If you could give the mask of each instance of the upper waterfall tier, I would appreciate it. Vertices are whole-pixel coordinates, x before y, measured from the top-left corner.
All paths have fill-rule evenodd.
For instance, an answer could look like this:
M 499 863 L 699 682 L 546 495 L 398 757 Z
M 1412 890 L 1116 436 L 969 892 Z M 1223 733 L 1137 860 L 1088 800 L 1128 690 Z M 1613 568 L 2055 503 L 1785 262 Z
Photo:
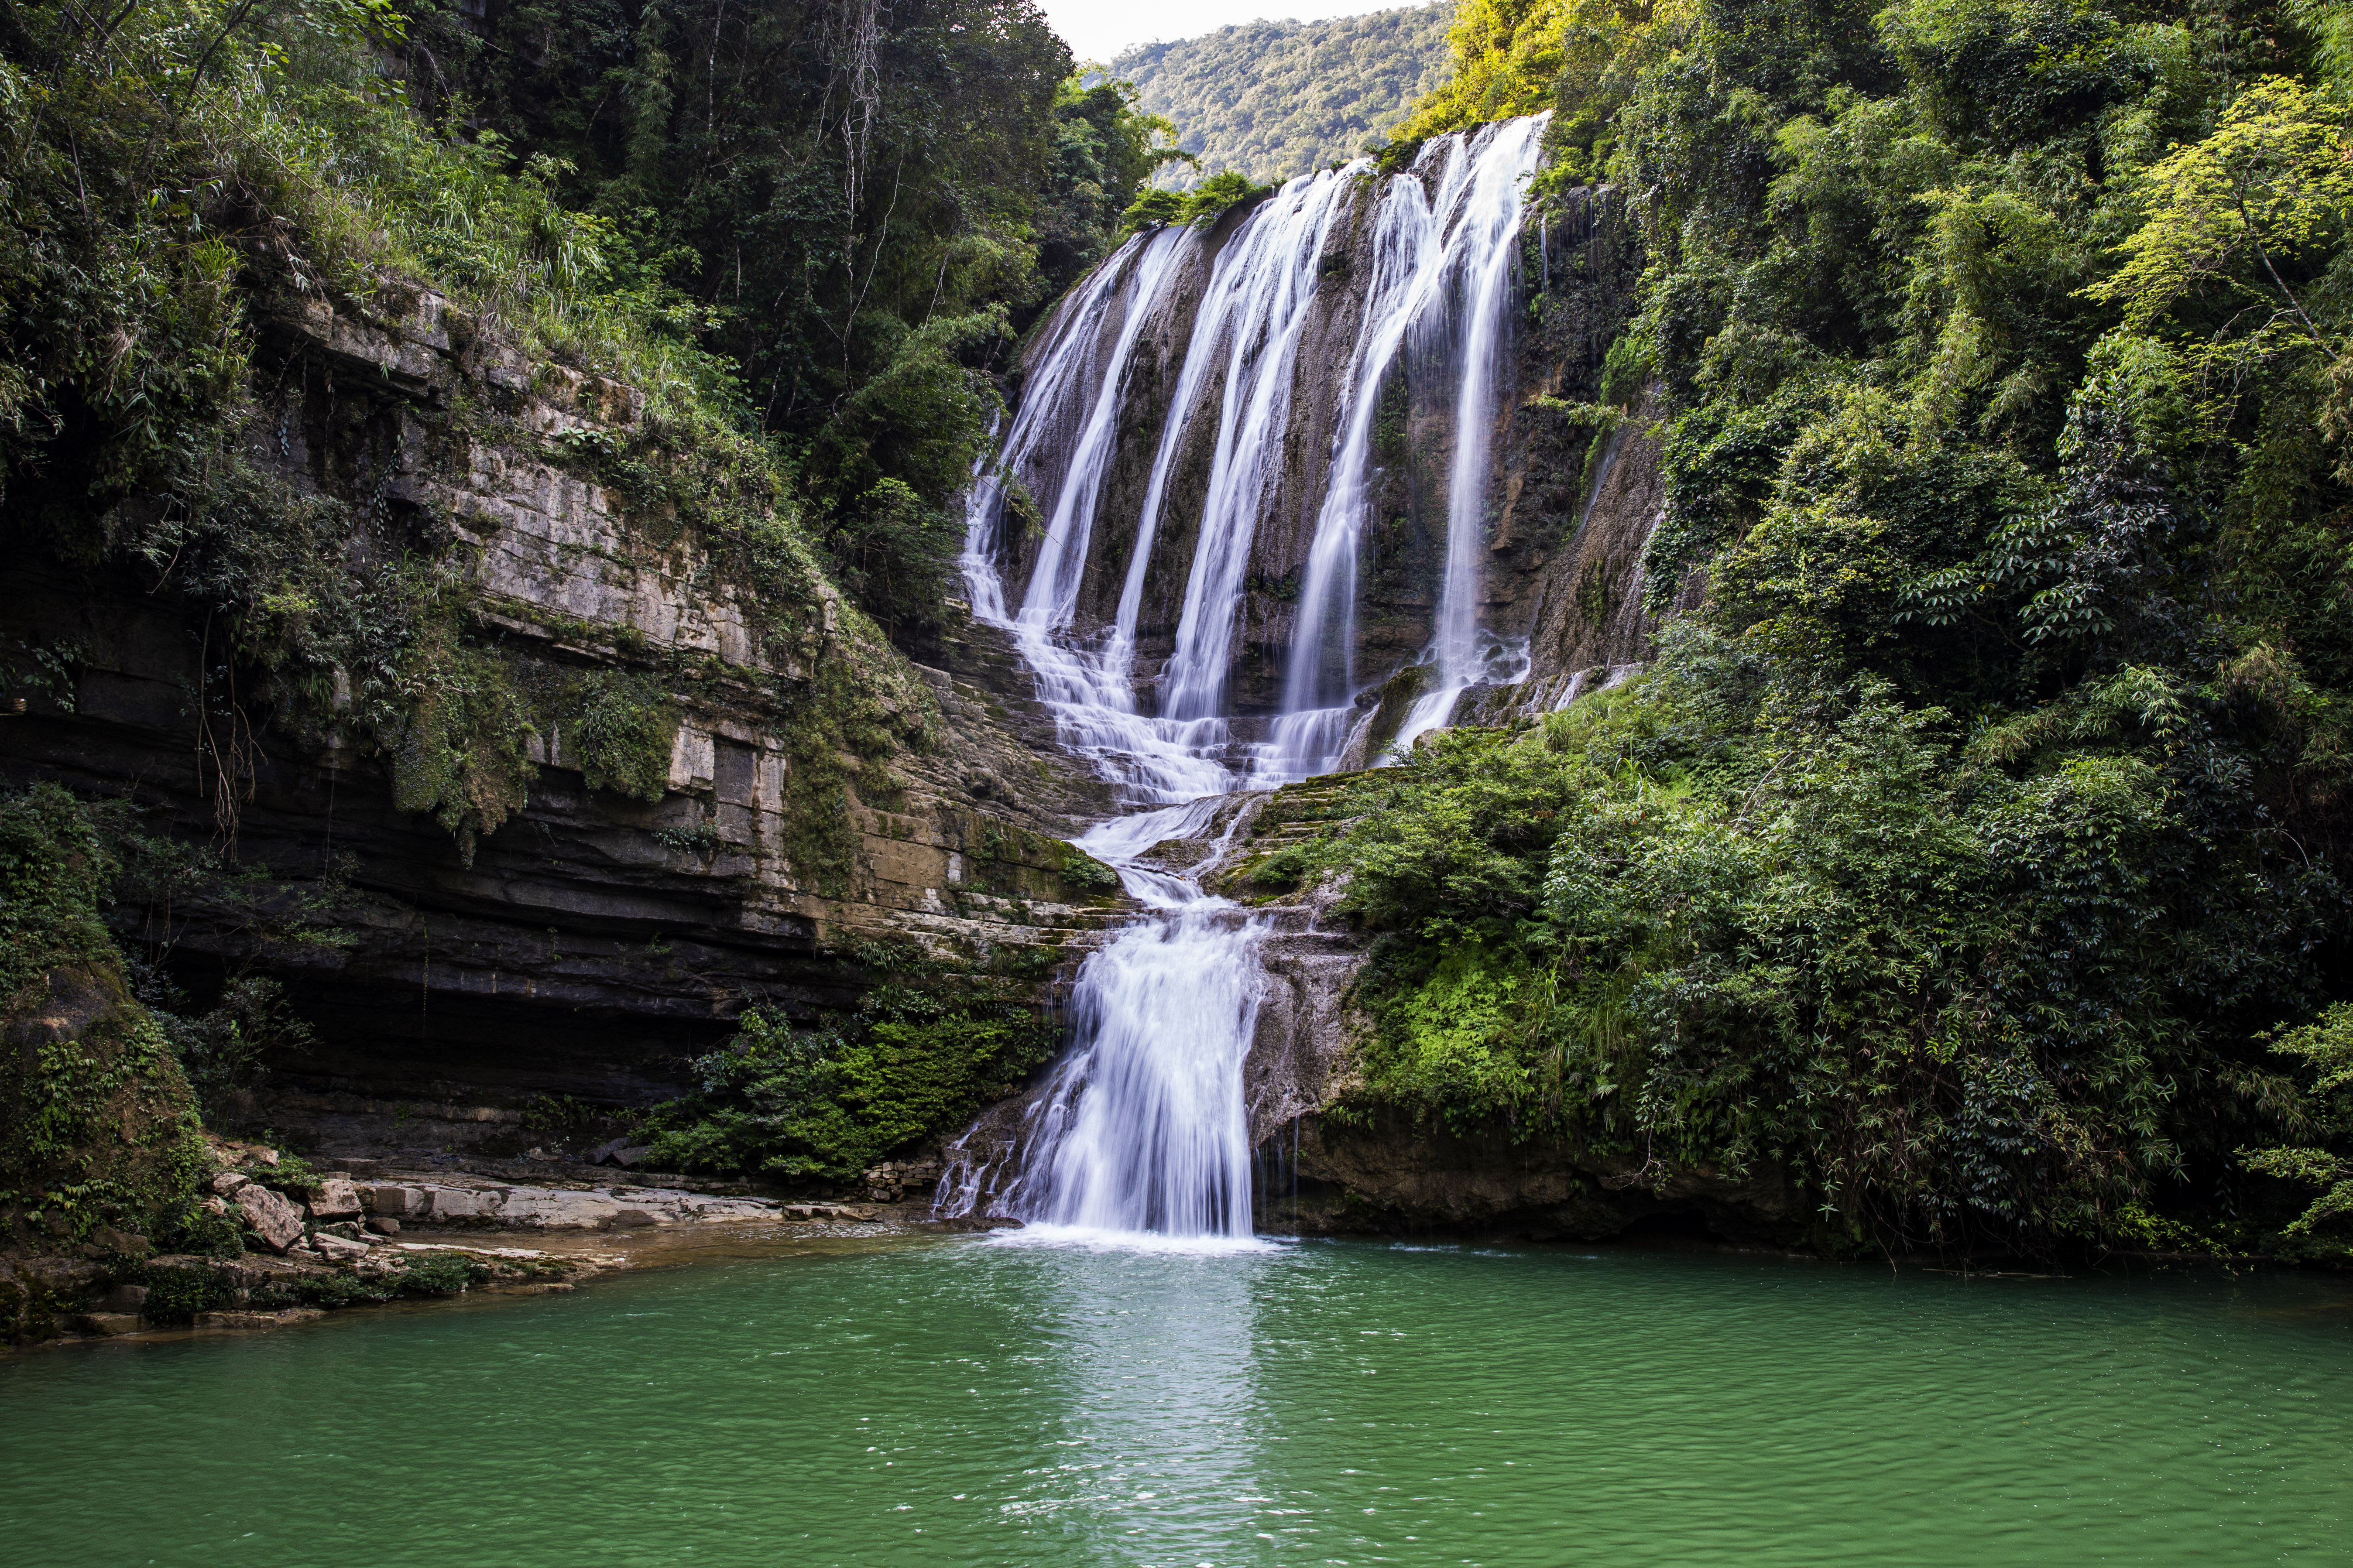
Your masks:
M 1134 805 L 1161 804 L 1330 769 L 1373 721 L 1369 689 L 1407 664 L 1420 665 L 1413 726 L 1441 724 L 1466 687 L 1521 674 L 1532 615 L 1523 579 L 1573 522 L 1583 499 L 1539 490 L 1553 516 L 1514 532 L 1525 391 L 1581 393 L 1624 311 L 1616 303 L 1625 247 L 1594 251 L 1591 213 L 1560 207 L 1531 224 L 1524 191 L 1539 157 L 1543 116 L 1431 139 L 1405 174 L 1381 177 L 1366 161 L 1303 178 L 1208 226 L 1134 236 L 1060 302 L 1032 340 L 1015 416 L 972 491 L 964 567 L 976 615 L 1012 630 L 1070 748 L 1092 759 Z M 1612 278 L 1580 311 L 1573 345 L 1548 317 L 1525 332 L 1526 304 L 1556 273 L 1550 231 L 1583 223 L 1587 271 Z M 1580 363 L 1530 363 L 1568 347 Z

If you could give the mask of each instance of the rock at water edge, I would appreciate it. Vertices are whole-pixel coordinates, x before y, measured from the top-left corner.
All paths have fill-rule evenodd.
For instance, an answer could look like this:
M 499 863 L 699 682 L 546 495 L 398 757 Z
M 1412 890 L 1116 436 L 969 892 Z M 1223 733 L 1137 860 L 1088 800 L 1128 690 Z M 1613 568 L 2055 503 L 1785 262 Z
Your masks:
M 303 1227 L 301 1213 L 287 1199 L 271 1190 L 253 1184 L 238 1191 L 237 1203 L 248 1225 L 267 1247 L 282 1254 L 303 1239 Z
M 362 1201 L 356 1185 L 347 1178 L 330 1175 L 308 1198 L 306 1206 L 313 1220 L 332 1220 L 358 1217 L 362 1212 Z

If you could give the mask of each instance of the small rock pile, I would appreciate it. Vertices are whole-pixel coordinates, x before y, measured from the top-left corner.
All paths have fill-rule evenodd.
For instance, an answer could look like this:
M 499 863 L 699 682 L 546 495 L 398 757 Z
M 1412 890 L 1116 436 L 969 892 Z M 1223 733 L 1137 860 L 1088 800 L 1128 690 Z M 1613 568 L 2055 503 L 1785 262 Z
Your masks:
M 938 1160 L 884 1162 L 863 1172 L 870 1201 L 876 1203 L 899 1203 L 930 1198 L 944 1168 Z
M 316 1173 L 269 1148 L 215 1141 L 209 1151 L 217 1168 L 205 1182 L 204 1209 L 234 1224 L 247 1248 L 242 1256 L 161 1255 L 141 1236 L 106 1227 L 68 1255 L 0 1255 L 0 1342 L 119 1335 L 160 1327 L 232 1329 L 271 1327 L 319 1316 L 322 1310 L 411 1296 L 449 1296 L 478 1288 L 536 1290 L 565 1289 L 594 1265 L 529 1250 L 396 1242 L 399 1219 L 369 1212 L 360 1187 L 345 1172 Z

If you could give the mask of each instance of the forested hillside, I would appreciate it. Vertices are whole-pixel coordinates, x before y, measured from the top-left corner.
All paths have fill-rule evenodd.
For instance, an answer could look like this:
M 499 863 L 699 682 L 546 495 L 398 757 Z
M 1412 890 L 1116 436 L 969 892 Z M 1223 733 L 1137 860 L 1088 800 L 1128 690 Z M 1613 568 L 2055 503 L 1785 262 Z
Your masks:
M 1139 109 L 1172 121 L 1177 145 L 1198 156 L 1198 165 L 1169 164 L 1158 183 L 1180 190 L 1211 174 L 1231 169 L 1260 184 L 1275 183 L 1356 155 L 1445 78 L 1448 6 L 1442 4 L 1315 22 L 1258 21 L 1171 43 L 1154 43 L 1125 51 L 1112 63 L 1111 75 L 1136 84 Z
M 1609 355 L 1617 408 L 1567 411 L 1596 428 L 1631 416 L 1662 441 L 1666 502 L 1642 574 L 1654 608 L 1687 605 L 1644 677 L 1519 731 L 1459 731 L 1358 786 L 1364 823 L 1265 874 L 1346 869 L 1345 906 L 1385 938 L 1366 993 L 1380 1020 L 1357 1101 L 1631 1151 L 1662 1186 L 1679 1171 L 1792 1171 L 1817 1197 L 1825 1242 L 1873 1247 L 2030 1238 L 2233 1246 L 2286 1226 L 2287 1245 L 2344 1255 L 2353 1034 L 2345 857 L 2353 841 L 2353 37 L 2342 8 L 2288 1 L 2226 11 L 2021 0 L 1906 0 L 1891 7 L 1793 0 L 1473 0 L 1454 27 L 1455 76 L 1416 111 L 1413 135 L 1550 108 L 1553 163 L 1537 184 L 1565 211 L 1587 180 L 1612 181 L 1650 252 L 1639 317 Z

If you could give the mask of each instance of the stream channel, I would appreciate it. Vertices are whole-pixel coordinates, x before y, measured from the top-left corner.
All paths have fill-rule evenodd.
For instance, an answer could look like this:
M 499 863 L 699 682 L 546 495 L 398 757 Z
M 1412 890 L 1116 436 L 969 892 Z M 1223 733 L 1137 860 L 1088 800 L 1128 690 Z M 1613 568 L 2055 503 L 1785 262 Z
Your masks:
M 2279 1274 L 2028 1279 L 1693 1252 L 1259 1242 L 1158 1250 L 1038 1245 L 1016 1234 L 819 1244 L 607 1279 L 573 1296 L 343 1313 L 278 1333 L 92 1345 L 0 1359 L 0 1560 L 24 1564 L 289 1565 L 1068 1564 L 2199 1563 L 2340 1561 L 2353 1499 L 2353 1301 L 2339 1282 Z

